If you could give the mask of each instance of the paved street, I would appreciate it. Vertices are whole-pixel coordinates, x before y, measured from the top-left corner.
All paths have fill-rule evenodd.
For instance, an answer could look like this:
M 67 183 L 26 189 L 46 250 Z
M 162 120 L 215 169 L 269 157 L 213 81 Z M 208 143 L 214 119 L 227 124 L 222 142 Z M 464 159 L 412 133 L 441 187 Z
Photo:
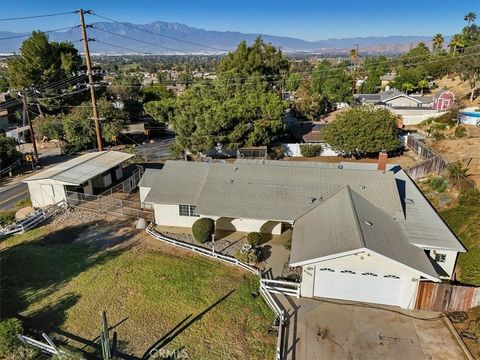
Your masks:
M 23 183 L 17 183 L 15 184 L 4 188 L 0 190 L 0 209 L 7 209 L 14 206 L 18 202 L 28 197 L 28 192 L 27 185 Z

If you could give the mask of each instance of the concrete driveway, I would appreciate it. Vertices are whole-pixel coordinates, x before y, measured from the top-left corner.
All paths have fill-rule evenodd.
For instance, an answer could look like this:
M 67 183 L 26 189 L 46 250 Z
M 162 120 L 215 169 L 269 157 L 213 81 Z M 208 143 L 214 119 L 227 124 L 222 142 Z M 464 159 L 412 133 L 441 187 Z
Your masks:
M 414 360 L 418 359 L 447 360 L 460 360 L 469 359 L 455 336 L 448 326 L 445 320 L 436 313 L 415 311 L 404 311 L 398 308 L 392 307 L 343 302 L 333 303 L 320 300 L 288 298 L 281 296 L 277 297 L 291 316 L 287 331 L 285 344 L 288 354 L 287 359 L 307 360 L 316 359 L 334 360 L 338 359 L 361 360 L 390 359 L 395 360 Z

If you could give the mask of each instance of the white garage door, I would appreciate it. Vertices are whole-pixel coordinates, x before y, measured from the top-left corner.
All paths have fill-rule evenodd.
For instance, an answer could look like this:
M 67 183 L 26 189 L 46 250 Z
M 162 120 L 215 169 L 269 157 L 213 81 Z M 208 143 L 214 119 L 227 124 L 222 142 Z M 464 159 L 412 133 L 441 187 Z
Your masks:
M 406 280 L 392 274 L 377 274 L 366 272 L 357 272 L 349 270 L 339 270 L 317 267 L 315 277 L 314 296 L 320 297 L 349 300 L 399 306 L 402 306 L 404 297 L 405 285 Z

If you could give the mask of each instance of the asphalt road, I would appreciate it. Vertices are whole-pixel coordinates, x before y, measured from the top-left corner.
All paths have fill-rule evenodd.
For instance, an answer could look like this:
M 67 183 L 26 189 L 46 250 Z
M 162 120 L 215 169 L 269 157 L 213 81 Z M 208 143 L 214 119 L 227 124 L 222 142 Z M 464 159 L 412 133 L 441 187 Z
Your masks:
M 23 183 L 18 183 L 0 190 L 0 209 L 7 209 L 15 206 L 16 203 L 24 199 L 28 198 L 29 194 L 28 193 L 28 189 L 27 184 Z

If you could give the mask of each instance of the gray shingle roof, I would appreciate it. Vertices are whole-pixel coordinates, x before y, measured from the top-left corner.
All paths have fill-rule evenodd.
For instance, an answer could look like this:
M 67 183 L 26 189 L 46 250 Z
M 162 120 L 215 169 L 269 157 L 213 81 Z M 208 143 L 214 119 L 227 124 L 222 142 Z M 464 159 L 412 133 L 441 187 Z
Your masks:
M 410 244 L 404 236 L 400 227 L 389 215 L 346 186 L 335 194 L 295 221 L 293 235 L 290 263 L 295 264 L 306 262 L 313 262 L 320 258 L 355 250 L 368 249 L 434 278 L 438 278 L 436 272 L 422 249 Z
M 354 189 L 369 198 L 372 202 L 394 217 L 403 216 L 403 211 L 397 191 L 393 174 L 373 171 L 359 171 L 343 169 L 328 169 L 311 165 L 306 163 L 293 165 L 283 162 L 286 166 L 273 165 L 267 162 L 226 164 L 218 163 L 189 163 L 181 161 L 167 161 L 156 181 L 145 201 L 168 204 L 191 204 L 197 206 L 197 212 L 203 215 L 286 221 L 292 222 L 346 185 L 350 185 Z
M 197 199 L 201 192 L 209 171 L 210 163 L 177 161 L 167 161 L 164 167 L 160 170 L 153 169 L 144 175 L 141 180 L 142 184 L 149 184 L 152 189 L 147 196 L 145 200 L 147 202 L 166 204 L 189 204 L 193 205 L 197 203 Z M 143 179 L 148 177 L 149 180 Z
M 408 176 L 402 169 L 396 173 L 397 182 L 402 190 L 403 188 L 402 200 L 405 199 L 404 203 L 406 216 L 406 220 L 401 225 L 405 228 L 408 238 L 411 243 L 419 246 L 456 251 L 465 253 L 465 249 L 454 234 L 441 218 L 413 181 Z

